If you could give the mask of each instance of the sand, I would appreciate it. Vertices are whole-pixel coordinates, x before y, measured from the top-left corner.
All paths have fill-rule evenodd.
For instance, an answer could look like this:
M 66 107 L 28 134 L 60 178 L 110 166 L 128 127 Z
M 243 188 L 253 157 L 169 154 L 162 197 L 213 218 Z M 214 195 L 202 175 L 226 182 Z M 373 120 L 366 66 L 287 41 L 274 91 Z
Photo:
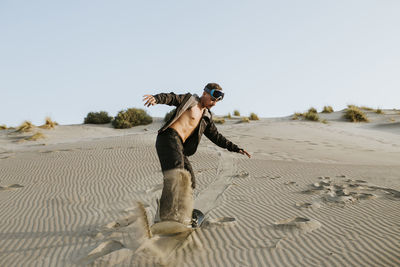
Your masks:
M 195 207 L 206 213 L 207 221 L 201 229 L 175 237 L 149 236 L 147 223 L 152 225 L 157 208 L 156 201 L 161 195 L 162 176 L 155 148 L 156 133 L 162 122 L 157 118 L 153 124 L 125 130 L 115 130 L 109 125 L 61 125 L 52 130 L 39 130 L 47 137 L 36 141 L 19 141 L 35 133 L 18 134 L 10 130 L 0 130 L 0 266 L 156 266 L 160 265 L 181 266 L 400 266 L 400 116 L 398 111 L 385 110 L 385 116 L 368 112 L 371 123 L 351 123 L 341 120 L 341 112 L 320 115 L 329 123 L 295 121 L 288 118 L 266 118 L 248 123 L 239 123 L 234 118 L 217 127 L 221 133 L 251 153 L 252 159 L 219 148 L 204 137 L 196 154 L 190 158 L 196 174 Z

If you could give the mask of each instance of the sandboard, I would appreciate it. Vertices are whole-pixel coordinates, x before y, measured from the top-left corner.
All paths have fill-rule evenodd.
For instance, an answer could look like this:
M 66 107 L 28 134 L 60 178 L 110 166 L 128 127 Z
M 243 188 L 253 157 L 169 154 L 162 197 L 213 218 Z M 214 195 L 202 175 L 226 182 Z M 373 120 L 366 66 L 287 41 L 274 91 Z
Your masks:
M 150 228 L 152 234 L 155 235 L 171 235 L 178 234 L 189 231 L 193 230 L 200 227 L 203 223 L 205 218 L 205 216 L 200 210 L 194 209 L 192 215 L 192 225 L 187 225 L 174 221 L 161 221 L 153 224 Z

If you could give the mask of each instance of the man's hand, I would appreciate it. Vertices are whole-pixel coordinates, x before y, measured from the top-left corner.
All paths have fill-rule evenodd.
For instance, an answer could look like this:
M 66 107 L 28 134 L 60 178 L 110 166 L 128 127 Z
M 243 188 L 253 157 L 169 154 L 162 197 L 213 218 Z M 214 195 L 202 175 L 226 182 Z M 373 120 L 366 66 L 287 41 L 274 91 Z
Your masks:
M 239 152 L 240 153 L 244 155 L 248 156 L 248 158 L 251 158 L 251 156 L 248 152 L 243 149 L 240 149 Z
M 144 105 L 145 106 L 149 107 L 156 104 L 156 100 L 155 100 L 154 96 L 150 95 L 144 95 L 143 97 L 143 101 L 146 101 Z

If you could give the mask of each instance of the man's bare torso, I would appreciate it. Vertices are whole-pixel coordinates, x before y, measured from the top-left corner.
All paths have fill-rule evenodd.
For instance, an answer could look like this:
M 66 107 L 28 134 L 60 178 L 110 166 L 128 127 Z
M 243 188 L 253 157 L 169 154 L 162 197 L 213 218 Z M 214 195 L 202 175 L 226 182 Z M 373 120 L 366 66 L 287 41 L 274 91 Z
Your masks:
M 191 135 L 198 125 L 203 115 L 205 109 L 199 107 L 201 106 L 197 105 L 189 109 L 184 112 L 170 127 L 177 131 L 181 138 L 182 138 L 183 142 L 185 142 L 187 138 Z

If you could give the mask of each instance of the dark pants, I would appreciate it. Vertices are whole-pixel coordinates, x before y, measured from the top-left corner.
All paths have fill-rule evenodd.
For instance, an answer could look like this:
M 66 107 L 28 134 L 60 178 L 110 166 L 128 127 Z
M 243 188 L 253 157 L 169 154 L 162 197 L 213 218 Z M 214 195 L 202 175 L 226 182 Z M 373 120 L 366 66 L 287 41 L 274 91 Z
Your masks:
M 195 186 L 195 178 L 193 170 L 188 158 L 184 153 L 184 145 L 182 139 L 176 131 L 172 128 L 169 128 L 164 131 L 158 134 L 156 142 L 156 148 L 159 159 L 161 164 L 161 168 L 163 172 L 174 169 L 186 169 L 191 175 L 191 186 L 194 190 Z

